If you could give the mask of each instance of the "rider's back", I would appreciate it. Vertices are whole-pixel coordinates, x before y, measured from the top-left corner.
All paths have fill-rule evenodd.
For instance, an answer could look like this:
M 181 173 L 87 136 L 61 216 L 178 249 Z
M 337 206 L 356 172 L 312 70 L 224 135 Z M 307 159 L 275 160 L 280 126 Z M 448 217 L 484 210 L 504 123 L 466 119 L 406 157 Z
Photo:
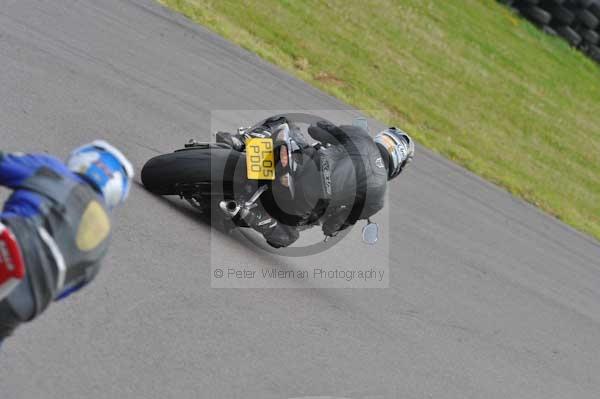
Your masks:
M 330 206 L 344 206 L 351 208 L 357 199 L 361 207 L 358 219 L 364 219 L 374 214 L 383 208 L 388 175 L 378 147 L 373 140 L 365 130 L 356 126 L 342 126 L 338 127 L 327 125 L 324 129 L 322 125 L 308 129 L 311 136 L 322 143 L 331 145 L 320 150 L 321 156 L 320 160 L 323 177 L 323 189 L 330 202 Z

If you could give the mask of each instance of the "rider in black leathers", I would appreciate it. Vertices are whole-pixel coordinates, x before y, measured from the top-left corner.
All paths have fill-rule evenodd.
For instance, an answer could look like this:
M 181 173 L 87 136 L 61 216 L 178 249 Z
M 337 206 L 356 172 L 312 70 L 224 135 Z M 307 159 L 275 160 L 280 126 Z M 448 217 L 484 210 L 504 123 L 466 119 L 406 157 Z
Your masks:
M 293 154 L 299 166 L 294 173 L 294 183 L 293 214 L 302 215 L 316 211 L 322 225 L 323 233 L 327 236 L 333 236 L 362 219 L 367 219 L 383 208 L 387 181 L 397 176 L 412 159 L 414 152 L 414 144 L 407 134 L 396 128 L 386 129 L 373 138 L 363 128 L 352 125 L 336 126 L 323 120 L 308 127 L 309 136 L 320 143 L 313 147 L 300 141 L 300 149 Z M 273 220 L 261 207 L 250 213 L 245 220 L 248 225 L 261 233 L 270 245 L 276 247 L 288 246 L 298 239 L 299 233 L 293 222 L 283 223 Z M 236 150 L 242 151 L 246 140 L 253 137 L 271 137 L 283 123 L 287 123 L 293 131 L 295 125 L 287 118 L 278 116 L 267 119 L 259 126 L 236 135 L 224 132 L 217 133 L 217 141 L 229 144 Z

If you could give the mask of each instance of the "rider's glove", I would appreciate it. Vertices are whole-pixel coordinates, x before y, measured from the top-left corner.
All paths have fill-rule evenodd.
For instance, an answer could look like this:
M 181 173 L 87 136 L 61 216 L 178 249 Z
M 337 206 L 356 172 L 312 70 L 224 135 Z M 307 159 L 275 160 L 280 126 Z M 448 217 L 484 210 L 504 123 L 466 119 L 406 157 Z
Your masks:
M 339 232 L 347 228 L 353 224 L 348 222 L 348 218 L 350 214 L 350 208 L 343 206 L 341 207 L 337 207 L 329 214 L 325 217 L 322 226 L 322 230 L 325 236 L 332 237 L 336 236 Z

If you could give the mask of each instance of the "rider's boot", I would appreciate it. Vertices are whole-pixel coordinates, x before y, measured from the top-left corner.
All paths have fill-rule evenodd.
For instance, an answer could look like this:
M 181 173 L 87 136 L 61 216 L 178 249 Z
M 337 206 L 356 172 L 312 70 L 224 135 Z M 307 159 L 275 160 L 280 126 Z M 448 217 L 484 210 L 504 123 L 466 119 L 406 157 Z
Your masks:
M 299 233 L 297 228 L 280 223 L 264 212 L 264 209 L 253 209 L 250 214 L 245 217 L 244 220 L 251 228 L 263 235 L 263 236 L 269 245 L 275 248 L 287 247 L 297 240 L 299 237 Z
M 238 133 L 234 134 L 226 132 L 220 132 L 222 131 L 216 133 L 216 139 L 217 143 L 224 143 L 229 145 L 233 148 L 238 151 L 244 151 L 245 147 L 245 143 L 248 139 L 255 138 L 266 138 L 271 137 L 271 132 L 268 127 L 261 126 L 250 130 L 243 128 L 238 129 Z
M 236 224 L 246 226 L 251 228 L 263 235 L 269 245 L 276 248 L 286 247 L 296 241 L 299 237 L 298 228 L 280 223 L 269 215 L 261 205 L 257 204 L 248 209 L 241 208 L 227 207 L 226 201 L 222 201 L 221 208 Z
M 239 151 L 243 151 L 246 146 L 246 137 L 242 134 L 236 134 L 225 132 L 217 132 L 216 136 L 217 140 L 217 143 L 224 143 L 230 145 L 234 150 Z
M 245 140 L 244 136 L 237 134 L 233 134 L 226 132 L 220 132 L 222 131 L 216 133 L 216 143 L 223 143 L 227 144 L 237 151 L 243 151 L 245 147 Z

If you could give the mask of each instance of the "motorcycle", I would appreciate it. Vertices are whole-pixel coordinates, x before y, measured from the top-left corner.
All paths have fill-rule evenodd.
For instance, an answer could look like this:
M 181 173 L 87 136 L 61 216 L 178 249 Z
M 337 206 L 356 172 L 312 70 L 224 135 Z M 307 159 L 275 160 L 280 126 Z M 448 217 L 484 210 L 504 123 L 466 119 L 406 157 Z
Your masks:
M 291 129 L 287 123 L 281 123 L 270 137 L 254 137 L 245 141 L 245 151 L 237 151 L 227 144 L 219 143 L 198 142 L 192 139 L 181 149 L 151 158 L 143 167 L 141 173 L 142 182 L 147 190 L 158 195 L 176 195 L 185 200 L 193 207 L 204 213 L 210 213 L 215 207 L 238 227 L 250 227 L 246 221 L 249 213 L 259 211 L 259 203 L 267 214 L 279 222 L 295 226 L 301 231 L 321 224 L 325 209 L 320 205 L 295 213 L 296 180 L 295 175 L 301 158 L 302 148 L 307 145 L 301 133 L 296 129 Z M 378 225 L 369 221 L 363 228 L 362 235 L 363 241 L 368 244 L 375 244 L 378 239 Z M 238 133 L 243 134 L 252 130 L 256 127 L 238 128 Z M 358 119 L 354 122 L 363 124 L 367 121 Z M 320 144 L 314 144 L 313 148 L 317 149 Z

